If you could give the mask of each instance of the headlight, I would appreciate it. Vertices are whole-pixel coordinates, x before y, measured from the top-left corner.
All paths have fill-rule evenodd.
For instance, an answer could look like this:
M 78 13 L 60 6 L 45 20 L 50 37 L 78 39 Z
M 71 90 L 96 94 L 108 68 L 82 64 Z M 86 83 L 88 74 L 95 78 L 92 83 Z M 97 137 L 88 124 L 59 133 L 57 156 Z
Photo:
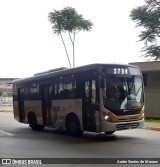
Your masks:
M 107 115 L 106 114 L 104 118 L 106 119 L 104 120 L 109 120 L 109 116 Z
M 111 118 L 108 113 L 103 112 L 104 119 L 109 122 L 113 121 L 111 119 Z

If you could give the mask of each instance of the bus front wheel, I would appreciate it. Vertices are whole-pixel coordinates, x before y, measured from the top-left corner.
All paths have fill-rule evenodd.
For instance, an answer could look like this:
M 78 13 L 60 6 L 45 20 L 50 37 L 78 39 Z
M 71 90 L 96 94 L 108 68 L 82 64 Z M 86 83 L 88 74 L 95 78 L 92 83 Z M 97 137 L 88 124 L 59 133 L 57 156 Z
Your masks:
M 69 135 L 76 137 L 80 137 L 82 135 L 83 131 L 81 130 L 79 121 L 77 117 L 77 116 L 70 114 L 72 115 L 69 115 L 66 119 L 66 130 Z
M 104 133 L 108 135 L 111 134 L 112 134 L 116 131 L 108 131 Z

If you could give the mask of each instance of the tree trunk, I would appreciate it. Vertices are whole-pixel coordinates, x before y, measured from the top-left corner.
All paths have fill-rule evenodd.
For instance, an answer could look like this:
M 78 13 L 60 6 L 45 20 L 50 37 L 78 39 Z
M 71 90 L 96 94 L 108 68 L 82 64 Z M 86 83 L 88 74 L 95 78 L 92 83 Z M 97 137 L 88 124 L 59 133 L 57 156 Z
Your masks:
M 66 46 L 61 33 L 60 34 L 61 38 L 64 46 L 67 57 L 69 64 L 69 65 L 71 69 L 71 65 L 69 57 Z

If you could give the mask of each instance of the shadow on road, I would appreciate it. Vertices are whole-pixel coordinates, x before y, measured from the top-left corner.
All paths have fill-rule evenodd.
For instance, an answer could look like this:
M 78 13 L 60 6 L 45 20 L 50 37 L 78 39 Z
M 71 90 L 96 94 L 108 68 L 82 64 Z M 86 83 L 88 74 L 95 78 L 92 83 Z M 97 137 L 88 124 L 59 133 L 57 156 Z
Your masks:
M 47 137 L 47 139 L 51 139 L 53 141 L 57 141 L 64 143 L 62 144 L 69 143 L 77 142 L 80 143 L 87 143 L 104 142 L 113 142 L 122 141 L 120 142 L 136 139 L 138 138 L 131 136 L 127 136 L 116 134 L 116 131 L 115 134 L 107 135 L 104 133 L 100 134 L 88 132 L 84 132 L 82 136 L 81 137 L 77 137 L 69 136 L 65 131 L 61 131 L 55 130 L 49 128 L 45 128 L 45 130 L 41 131 L 32 131 L 31 129 L 31 133 L 34 135 L 32 136 L 37 135 L 35 136 L 40 135 L 42 140 L 43 137 L 44 141 Z

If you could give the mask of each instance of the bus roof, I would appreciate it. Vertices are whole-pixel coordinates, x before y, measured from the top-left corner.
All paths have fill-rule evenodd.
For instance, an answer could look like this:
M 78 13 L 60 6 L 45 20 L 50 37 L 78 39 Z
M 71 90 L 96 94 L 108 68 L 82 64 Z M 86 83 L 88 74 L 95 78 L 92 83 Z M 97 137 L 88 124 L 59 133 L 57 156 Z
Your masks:
M 135 67 L 139 68 L 137 66 L 128 64 L 102 64 L 99 63 L 95 64 L 91 64 L 77 67 L 71 68 L 66 68 L 62 67 L 60 68 L 54 69 L 47 71 L 34 74 L 34 76 L 29 77 L 25 78 L 17 79 L 12 82 L 15 83 L 20 84 L 20 83 L 36 81 L 43 79 L 46 79 L 50 77 L 54 77 L 62 75 L 63 77 L 63 75 L 72 74 L 79 72 L 80 72 L 96 69 L 97 67 L 97 69 L 102 66 L 115 66 L 120 67 L 118 66 L 129 67 Z M 61 70 L 58 70 L 59 69 Z

